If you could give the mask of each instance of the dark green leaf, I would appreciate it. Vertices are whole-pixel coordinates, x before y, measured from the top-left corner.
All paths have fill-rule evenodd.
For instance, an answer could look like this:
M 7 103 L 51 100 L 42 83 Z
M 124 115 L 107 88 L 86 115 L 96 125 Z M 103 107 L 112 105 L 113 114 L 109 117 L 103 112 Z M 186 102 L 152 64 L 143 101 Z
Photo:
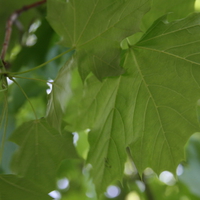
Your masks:
M 0 17 L 1 21 L 0 26 L 0 44 L 2 45 L 4 40 L 6 28 L 6 23 L 8 19 L 11 15 L 14 12 L 18 9 L 21 9 L 23 6 L 28 5 L 35 2 L 35 0 L 25 0 L 27 1 L 21 0 L 17 1 L 9 0 L 3 1 L 5 0 L 0 0 Z M 40 17 L 40 15 L 37 9 L 33 9 L 28 12 L 23 13 L 22 16 L 19 17 L 19 21 L 20 21 L 24 30 L 22 31 L 27 31 L 29 27 L 33 21 L 36 17 Z M 22 34 L 22 32 L 15 27 L 17 26 L 13 26 L 10 45 L 9 46 L 9 50 L 11 50 L 16 43 L 19 43 L 19 40 Z
M 52 199 L 38 186 L 25 179 L 21 178 L 16 177 L 18 176 L 10 175 L 1 175 L 0 178 L 0 199 L 5 200 L 14 200 L 12 199 L 19 200 L 37 200 L 35 199 L 42 200 L 48 200 Z

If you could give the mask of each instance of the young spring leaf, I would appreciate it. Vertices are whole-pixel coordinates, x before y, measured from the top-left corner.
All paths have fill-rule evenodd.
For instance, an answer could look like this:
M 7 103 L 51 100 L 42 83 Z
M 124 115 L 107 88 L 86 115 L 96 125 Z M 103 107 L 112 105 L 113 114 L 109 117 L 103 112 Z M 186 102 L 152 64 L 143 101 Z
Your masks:
M 47 1 L 47 18 L 51 25 L 62 39 L 62 44 L 68 47 L 76 47 L 76 59 L 78 63 L 79 69 L 82 79 L 85 79 L 91 70 L 100 80 L 104 77 L 118 75 L 124 72 L 120 65 L 120 44 L 121 40 L 134 33 L 139 31 L 141 20 L 143 16 L 149 9 L 150 0 L 130 0 L 124 1 L 114 0 L 100 0 L 90 1 L 86 0 L 78 1 L 70 0 L 68 1 L 52 0 Z

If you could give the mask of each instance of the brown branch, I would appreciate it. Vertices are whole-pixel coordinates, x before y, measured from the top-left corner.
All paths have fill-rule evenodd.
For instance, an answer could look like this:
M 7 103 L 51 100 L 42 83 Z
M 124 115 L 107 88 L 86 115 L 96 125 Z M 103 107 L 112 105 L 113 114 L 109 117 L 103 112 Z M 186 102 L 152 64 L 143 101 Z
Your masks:
M 3 45 L 1 53 L 0 58 L 5 65 L 6 65 L 6 62 L 4 61 L 7 50 L 9 45 L 11 33 L 12 33 L 12 26 L 13 24 L 17 19 L 21 13 L 26 11 L 30 9 L 38 6 L 44 3 L 46 3 L 46 0 L 41 0 L 43 1 L 39 1 L 29 5 L 25 6 L 20 9 L 19 9 L 12 13 L 8 20 L 7 19 L 6 27 L 6 31 Z

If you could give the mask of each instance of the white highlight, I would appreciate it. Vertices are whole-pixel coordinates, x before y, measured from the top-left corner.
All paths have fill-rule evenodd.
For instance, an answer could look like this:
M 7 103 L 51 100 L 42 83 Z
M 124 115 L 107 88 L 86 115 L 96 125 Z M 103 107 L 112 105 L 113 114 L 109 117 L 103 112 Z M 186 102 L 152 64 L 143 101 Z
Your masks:
M 38 20 L 32 24 L 31 25 L 29 29 L 29 33 L 32 33 L 36 31 L 41 24 L 41 22 L 42 21 Z
M 37 36 L 34 34 L 32 34 L 28 36 L 26 40 L 26 45 L 29 46 L 33 46 L 37 41 Z
M 51 83 L 53 83 L 53 80 L 51 79 L 49 79 L 47 83 L 47 84 L 49 87 L 50 88 L 45 91 L 47 92 L 45 93 L 50 94 L 52 90 L 52 84 Z M 52 82 L 50 83 L 48 82 Z
M 61 197 L 61 195 L 59 191 L 55 190 L 51 192 L 50 191 L 49 196 L 50 196 L 56 200 L 59 200 Z
M 125 200 L 140 200 L 140 198 L 138 194 L 136 193 L 138 192 L 131 192 L 126 196 Z
M 145 184 L 142 182 L 138 180 L 137 179 L 136 183 L 141 192 L 144 192 L 145 190 Z
M 163 171 L 160 175 L 159 177 L 160 181 L 164 182 L 166 184 L 171 186 L 175 184 L 176 182 L 176 181 L 172 173 L 167 171 Z
M 107 192 L 104 194 L 109 198 L 114 198 L 118 196 L 121 192 L 120 188 L 116 186 L 112 185 L 107 188 Z
M 73 138 L 73 143 L 76 147 L 79 137 L 79 136 L 77 132 L 74 132 L 72 133 L 74 137 Z
M 14 82 L 8 78 L 6 78 L 7 80 L 8 85 L 10 85 Z M 15 79 L 14 77 L 13 79 Z
M 179 164 L 176 170 L 177 177 L 178 176 L 179 176 L 183 174 L 184 169 L 182 165 L 180 164 Z
M 62 178 L 64 179 L 61 179 L 57 181 L 57 185 L 59 189 L 63 190 L 69 187 L 69 180 L 66 178 Z

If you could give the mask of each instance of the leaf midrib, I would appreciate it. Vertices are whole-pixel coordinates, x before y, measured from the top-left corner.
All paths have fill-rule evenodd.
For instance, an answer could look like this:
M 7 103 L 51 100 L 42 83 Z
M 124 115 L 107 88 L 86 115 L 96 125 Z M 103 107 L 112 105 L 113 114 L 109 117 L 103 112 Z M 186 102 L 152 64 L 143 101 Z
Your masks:
M 171 148 L 167 139 L 165 135 L 165 131 L 164 131 L 162 122 L 160 116 L 158 109 L 157 110 L 158 106 L 157 107 L 156 103 L 152 95 L 146 82 L 143 76 L 139 66 L 135 55 L 132 49 L 131 54 L 135 63 L 135 65 L 137 68 L 141 78 L 146 87 L 145 87 L 147 90 L 149 94 L 149 99 L 150 97 L 152 101 L 156 111 L 158 118 L 162 131 L 162 133 L 166 142 L 167 145 L 170 152 L 171 158 L 174 165 L 175 165 L 175 163 L 174 158 L 172 153 Z M 163 151 L 160 151 L 160 156 L 162 152 Z M 160 162 L 162 160 L 159 160 L 159 164 Z
M 112 25 L 114 26 L 109 27 L 109 28 L 102 32 L 98 35 L 97 35 L 90 40 L 89 40 L 82 44 L 76 46 L 75 44 L 75 46 L 78 48 L 80 48 L 85 45 L 89 43 L 99 37 L 100 37 L 105 33 L 114 27 L 119 23 L 125 18 L 132 14 L 133 13 L 138 10 L 146 4 L 149 0 L 148 0 L 144 2 L 145 3 L 141 5 L 132 11 L 132 12 L 120 19 L 120 21 L 118 21 L 114 24 Z M 84 32 L 84 31 L 85 30 L 81 31 Z M 77 44 L 77 42 L 75 43 Z

